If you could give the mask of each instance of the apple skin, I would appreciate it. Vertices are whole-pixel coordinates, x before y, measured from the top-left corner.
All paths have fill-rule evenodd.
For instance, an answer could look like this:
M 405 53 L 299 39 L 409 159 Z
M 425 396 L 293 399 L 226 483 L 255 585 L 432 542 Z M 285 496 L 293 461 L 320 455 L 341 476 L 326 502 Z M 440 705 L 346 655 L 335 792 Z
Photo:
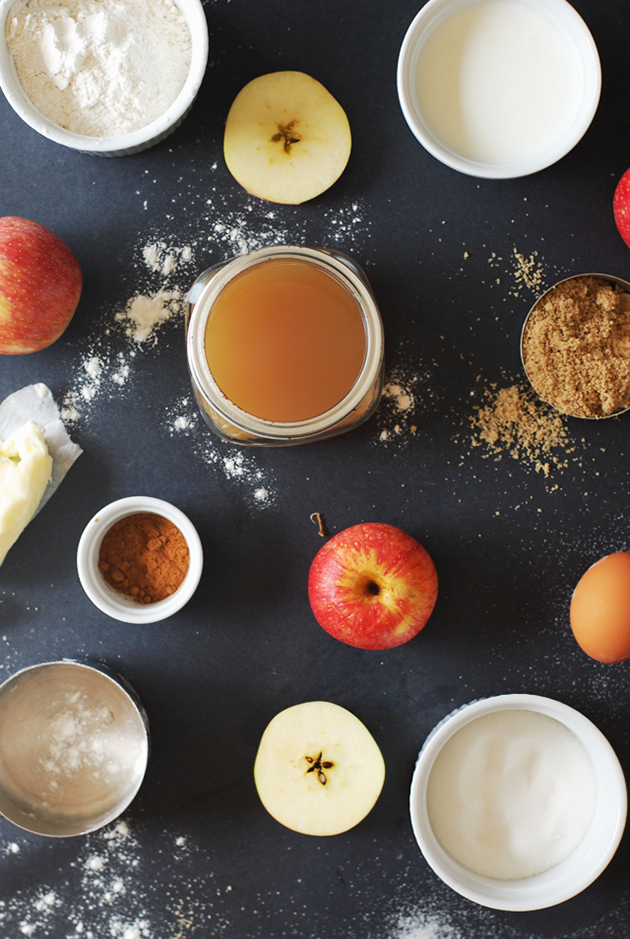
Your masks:
M 17 217 L 1 217 L 0 222 L 0 354 L 19 355 L 38 351 L 54 343 L 65 330 L 77 307 L 82 289 L 82 272 L 76 257 L 62 239 L 45 227 L 34 221 Z
M 309 600 L 316 619 L 323 628 L 338 640 L 359 649 L 382 650 L 402 645 L 417 635 L 429 619 L 437 599 L 438 587 L 437 573 L 429 554 L 412 536 L 393 526 L 381 523 L 363 523 L 349 528 L 337 534 L 320 549 L 311 566 L 308 584 Z
M 613 201 L 613 211 L 616 225 L 621 236 L 625 243 L 630 247 L 630 168 L 623 175 L 619 181 L 615 190 Z

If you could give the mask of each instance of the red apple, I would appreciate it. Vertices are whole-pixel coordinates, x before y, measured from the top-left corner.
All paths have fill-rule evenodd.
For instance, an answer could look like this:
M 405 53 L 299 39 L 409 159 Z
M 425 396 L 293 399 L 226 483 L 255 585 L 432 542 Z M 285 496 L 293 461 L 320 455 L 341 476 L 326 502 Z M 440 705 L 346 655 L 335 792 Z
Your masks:
M 314 615 L 321 626 L 334 637 L 350 645 L 364 649 L 381 650 L 398 646 L 412 639 L 426 624 L 435 605 L 438 589 L 437 573 L 429 554 L 412 536 L 391 525 L 379 523 L 364 523 L 349 528 L 336 535 L 320 549 L 311 566 L 308 586 L 309 598 Z
M 615 191 L 613 201 L 613 211 L 616 224 L 620 234 L 626 244 L 630 247 L 630 169 L 628 169 L 620 179 Z
M 17 217 L 1 217 L 0 222 L 0 354 L 21 354 L 39 351 L 56 341 L 66 328 L 76 309 L 82 289 L 82 273 L 77 259 L 62 239 L 45 227 L 33 221 Z

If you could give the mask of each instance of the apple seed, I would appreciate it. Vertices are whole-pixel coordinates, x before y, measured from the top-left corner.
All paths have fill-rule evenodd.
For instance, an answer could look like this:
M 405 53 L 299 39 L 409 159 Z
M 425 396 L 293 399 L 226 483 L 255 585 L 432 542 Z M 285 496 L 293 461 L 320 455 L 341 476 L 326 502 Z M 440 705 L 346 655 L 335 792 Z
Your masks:
M 317 779 L 322 785 L 326 785 L 328 779 L 322 769 L 330 769 L 334 764 L 330 761 L 322 761 L 322 751 L 316 759 L 308 756 L 304 757 L 309 764 L 314 764 L 305 772 L 310 773 L 317 770 Z
M 271 140 L 274 142 L 279 142 L 284 139 L 283 148 L 286 154 L 290 154 L 292 145 L 300 142 L 301 138 L 293 129 L 297 122 L 293 120 L 286 125 L 278 124 L 278 133 L 272 136 Z

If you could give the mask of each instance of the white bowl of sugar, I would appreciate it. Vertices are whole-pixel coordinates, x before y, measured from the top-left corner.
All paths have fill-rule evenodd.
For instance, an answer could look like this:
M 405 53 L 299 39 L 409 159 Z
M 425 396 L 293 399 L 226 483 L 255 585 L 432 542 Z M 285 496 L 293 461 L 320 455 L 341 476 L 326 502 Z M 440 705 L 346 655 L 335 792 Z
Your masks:
M 455 170 L 478 177 L 507 178 L 532 174 L 556 162 L 575 146 L 591 123 L 599 101 L 602 71 L 596 46 L 584 21 L 566 0 L 429 0 L 411 22 L 401 47 L 398 64 L 398 93 L 402 111 L 412 132 L 429 153 Z
M 114 0 L 77 0 L 76 5 L 63 0 L 52 6 L 47 0 L 0 0 L 0 86 L 12 108 L 29 126 L 47 138 L 72 149 L 102 157 L 134 154 L 158 143 L 176 129 L 190 110 L 205 74 L 209 50 L 207 22 L 201 0 L 134 0 L 133 4 L 122 5 Z
M 411 786 L 410 811 L 413 830 L 423 856 L 438 876 L 457 893 L 483 906 L 506 911 L 530 911 L 554 906 L 580 893 L 598 877 L 614 855 L 623 834 L 627 811 L 627 790 L 621 766 L 610 744 L 594 724 L 573 708 L 546 697 L 512 693 L 478 701 L 457 710 L 434 728 L 420 751 Z

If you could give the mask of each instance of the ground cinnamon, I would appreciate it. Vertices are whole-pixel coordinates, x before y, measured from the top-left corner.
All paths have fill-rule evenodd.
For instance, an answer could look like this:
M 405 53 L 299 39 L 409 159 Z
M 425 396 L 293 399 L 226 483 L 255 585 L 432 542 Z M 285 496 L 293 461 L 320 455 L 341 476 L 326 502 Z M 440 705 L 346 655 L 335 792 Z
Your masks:
M 122 518 L 107 531 L 101 544 L 99 559 L 99 567 L 106 581 L 117 590 L 132 597 L 145 604 L 157 602 L 173 594 L 181 585 L 188 571 L 190 556 L 186 541 L 180 530 L 171 522 L 163 517 L 152 513 L 137 513 Z

